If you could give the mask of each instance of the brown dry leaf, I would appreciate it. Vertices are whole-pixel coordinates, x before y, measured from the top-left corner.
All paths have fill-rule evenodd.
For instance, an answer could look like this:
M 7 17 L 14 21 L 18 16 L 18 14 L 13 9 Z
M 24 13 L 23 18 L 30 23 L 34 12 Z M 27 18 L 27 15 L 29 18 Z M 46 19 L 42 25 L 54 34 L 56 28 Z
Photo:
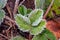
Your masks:
M 55 22 L 54 20 L 47 21 L 46 28 L 52 32 L 56 37 L 56 38 L 60 38 L 60 19 L 57 18 Z

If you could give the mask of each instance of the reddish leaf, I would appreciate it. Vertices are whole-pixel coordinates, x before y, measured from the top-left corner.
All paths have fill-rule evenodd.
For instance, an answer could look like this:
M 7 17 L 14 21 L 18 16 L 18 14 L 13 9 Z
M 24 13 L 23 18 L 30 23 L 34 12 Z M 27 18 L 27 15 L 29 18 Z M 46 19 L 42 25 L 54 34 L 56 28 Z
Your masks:
M 54 22 L 54 20 L 47 21 L 46 28 L 52 32 L 56 37 L 56 38 L 60 38 L 60 20 L 59 22 L 60 19 L 57 18 Z

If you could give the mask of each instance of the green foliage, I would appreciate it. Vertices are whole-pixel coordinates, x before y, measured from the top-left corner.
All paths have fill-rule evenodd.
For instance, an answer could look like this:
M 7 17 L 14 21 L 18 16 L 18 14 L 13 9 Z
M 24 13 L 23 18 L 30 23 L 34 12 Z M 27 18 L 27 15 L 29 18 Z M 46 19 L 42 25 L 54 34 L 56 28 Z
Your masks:
M 5 13 L 3 10 L 0 10 L 0 25 L 4 17 Z
M 44 3 L 45 3 L 45 0 L 35 0 L 35 7 L 36 9 L 33 10 L 32 9 L 28 9 L 26 7 L 22 5 L 22 6 L 20 6 L 18 7 L 18 12 L 19 14 L 16 15 L 15 17 L 16 22 L 19 27 L 20 30 L 22 30 L 23 32 L 27 32 L 28 31 L 31 35 L 34 35 L 33 39 L 32 40 L 56 40 L 55 36 L 48 30 L 43 28 L 45 28 L 46 21 L 45 20 L 43 20 L 43 10 L 40 10 L 44 8 Z M 56 13 L 56 15 L 60 15 L 60 5 L 59 4 L 60 4 L 60 0 L 54 0 L 54 3 L 49 13 L 47 16 L 49 16 L 50 18 L 53 17 L 53 13 Z M 1 9 L 4 8 L 7 2 L 7 0 L 0 0 L 0 24 L 2 21 L 4 17 L 5 14 L 5 12 Z M 27 39 L 21 36 L 14 37 L 12 39 L 9 40 L 27 40 Z M 51 0 L 47 0 L 45 5 L 47 5 L 48 6 L 50 4 Z M 45 9 L 46 10 L 47 7 Z M 40 7 L 41 9 L 39 9 Z M 43 31 L 43 30 L 45 30 Z M 38 8 L 38 9 L 37 8 Z M 54 11 L 54 12 L 53 12 Z
M 4 16 L 5 12 L 2 10 L 0 10 L 0 21 Z
M 60 0 L 54 0 L 54 3 L 50 11 L 47 16 L 50 18 L 56 17 L 53 15 L 55 15 L 59 16 L 60 14 L 60 8 L 59 10 L 60 6 Z M 50 0 L 50 2 L 51 2 L 51 1 Z
M 28 16 L 28 15 L 32 10 L 33 9 L 28 9 L 23 5 L 22 5 L 18 7 L 18 12 L 24 16 Z
M 4 6 L 5 8 L 5 6 L 7 2 L 7 0 L 0 0 L 0 8 L 1 10 Z
M 43 10 L 39 9 L 36 9 L 32 11 L 29 15 L 30 16 L 28 16 L 31 22 L 32 26 L 36 26 L 41 22 L 43 15 Z
M 41 34 L 34 36 L 32 40 L 56 40 L 55 36 L 48 30 L 46 28 Z
M 18 26 L 18 25 L 20 30 L 22 30 L 23 32 L 27 32 L 28 31 L 31 35 L 34 35 L 33 39 L 32 40 L 56 40 L 55 36 L 49 30 L 45 29 L 45 26 L 46 26 L 46 21 L 45 20 L 43 20 L 43 14 L 44 13 L 43 10 L 40 10 L 43 9 L 46 10 L 50 3 L 51 3 L 51 0 L 35 0 L 35 7 L 37 9 L 31 10 L 31 9 L 28 9 L 25 6 L 19 6 L 18 11 L 19 14 L 16 15 L 15 19 Z M 52 15 L 53 12 L 52 12 L 54 10 L 58 16 L 58 14 L 60 11 L 59 11 L 60 9 L 57 9 L 57 8 L 60 8 L 60 5 L 59 4 L 60 2 L 57 1 L 57 0 L 54 0 L 54 3 L 49 13 L 47 16 L 49 16 L 50 18 L 54 16 Z M 56 2 L 58 2 L 57 4 Z M 40 9 L 40 8 L 42 8 Z M 57 10 L 59 10 L 57 11 Z M 44 5 L 45 4 L 45 5 Z M 43 31 L 44 30 L 44 31 Z
M 29 18 L 26 17 L 21 15 L 22 14 L 17 14 L 16 18 L 15 16 L 16 22 L 19 26 L 20 30 L 27 31 L 31 29 L 28 27 L 32 27 L 28 24 L 30 24 L 30 22 Z
M 4 8 L 7 2 L 7 0 L 0 0 L 0 25 L 3 20 L 5 14 L 6 13 L 2 10 L 3 6 Z
M 44 7 L 45 0 L 35 0 L 35 8 L 39 8 L 43 9 Z
M 51 2 L 51 0 L 45 0 L 45 4 L 44 8 L 45 12 L 46 10 L 50 4 Z
M 17 37 L 13 37 L 9 40 L 27 40 L 27 39 L 21 36 L 15 36 Z
M 18 7 L 18 12 L 23 15 L 26 15 L 27 11 L 27 8 L 25 6 L 21 5 L 22 6 Z
M 35 8 L 40 8 L 40 0 L 35 0 Z
M 19 29 L 23 31 L 23 32 L 27 32 L 27 31 L 31 33 L 29 34 L 36 35 L 37 35 L 42 32 L 45 27 L 45 23 L 47 22 L 41 20 L 44 20 L 42 19 L 43 15 L 43 10 L 39 9 L 34 9 L 36 10 L 33 10 L 27 13 L 26 16 L 28 14 L 28 17 L 24 16 L 26 15 L 18 14 L 17 14 L 15 18 L 16 22 L 19 27 Z M 19 9 L 19 11 L 20 11 L 20 10 Z M 35 31 L 35 29 L 36 29 L 36 30 Z
M 32 10 L 33 9 L 27 9 L 27 14 L 29 14 Z
M 43 31 L 45 27 L 46 22 L 43 20 L 39 23 L 39 25 L 35 27 L 32 27 L 30 33 L 30 34 L 35 35 L 37 35 Z

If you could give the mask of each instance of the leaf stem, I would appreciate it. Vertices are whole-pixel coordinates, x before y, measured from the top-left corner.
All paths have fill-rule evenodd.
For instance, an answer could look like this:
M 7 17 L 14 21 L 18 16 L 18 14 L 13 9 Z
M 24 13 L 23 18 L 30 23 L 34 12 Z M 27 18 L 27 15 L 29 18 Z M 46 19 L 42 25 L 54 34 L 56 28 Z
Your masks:
M 31 37 L 32 39 L 32 35 L 30 34 L 29 34 L 29 39 L 27 40 L 32 40 Z
M 54 2 L 54 0 L 52 0 L 52 1 L 46 11 L 43 18 L 45 19 L 52 6 Z
M 19 5 L 19 6 L 23 4 L 25 0 L 23 0 Z
M 5 37 L 3 38 L 10 39 L 8 37 L 2 34 L 0 34 L 0 36 Z

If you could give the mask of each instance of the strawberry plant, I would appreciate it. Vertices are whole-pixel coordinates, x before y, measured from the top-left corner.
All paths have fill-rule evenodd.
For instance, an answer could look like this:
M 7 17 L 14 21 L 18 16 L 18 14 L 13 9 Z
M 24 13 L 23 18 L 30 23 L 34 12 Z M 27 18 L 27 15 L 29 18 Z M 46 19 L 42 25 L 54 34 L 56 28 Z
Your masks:
M 15 18 L 16 19 L 16 22 L 19 26 L 21 30 L 26 32 L 26 31 L 32 31 L 30 33 L 34 35 L 36 35 L 41 32 L 40 31 L 42 32 L 43 29 L 46 27 L 44 25 L 45 25 L 45 21 L 42 19 L 42 16 L 43 16 L 43 11 L 39 9 L 36 9 L 30 12 L 30 14 L 28 14 L 28 17 L 27 16 L 24 16 L 22 14 L 17 14 L 17 16 Z M 41 30 L 39 30 L 40 29 L 40 26 L 43 26 L 41 27 Z M 44 24 L 44 25 L 41 24 Z M 40 23 L 41 22 L 41 23 Z M 36 30 L 35 29 L 36 29 Z M 35 30 L 35 31 L 34 30 Z M 39 30 L 39 31 L 38 30 Z M 36 32 L 35 32 L 36 31 Z
M 18 7 L 18 14 L 16 14 L 15 18 L 17 26 L 18 24 L 19 29 L 23 31 L 24 32 L 29 32 L 31 36 L 32 35 L 33 35 L 35 36 L 31 39 L 34 40 L 40 40 L 41 38 L 41 40 L 47 39 L 45 40 L 51 39 L 52 40 L 56 40 L 54 35 L 49 31 L 45 29 L 46 27 L 46 22 L 43 18 L 44 11 L 41 9 L 35 8 L 37 9 L 32 10 L 30 9 L 28 13 L 28 9 L 24 6 L 22 5 Z M 40 7 L 39 6 L 39 8 L 40 8 Z M 30 12 L 30 10 L 31 10 L 31 11 Z M 45 31 L 45 32 L 44 33 L 44 31 Z M 51 35 L 53 36 L 50 36 Z M 48 36 L 48 37 L 47 38 L 47 36 Z M 42 38 L 43 38 L 44 39 L 42 39 Z
M 60 37 L 60 20 L 59 22 L 60 18 L 60 7 L 59 3 L 60 5 L 60 0 L 0 0 L 0 40 L 58 40 Z

